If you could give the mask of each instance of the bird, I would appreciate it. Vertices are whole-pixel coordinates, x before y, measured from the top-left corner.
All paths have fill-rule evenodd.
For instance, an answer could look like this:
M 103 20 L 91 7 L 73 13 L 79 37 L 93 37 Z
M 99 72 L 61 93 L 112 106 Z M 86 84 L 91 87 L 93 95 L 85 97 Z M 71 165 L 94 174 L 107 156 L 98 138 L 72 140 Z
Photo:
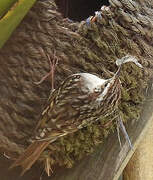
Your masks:
M 118 107 L 119 102 L 121 98 L 121 82 L 119 78 L 122 64 L 131 61 L 138 65 L 138 61 L 131 56 L 128 56 L 118 60 L 116 64 L 119 68 L 112 78 L 107 79 L 103 79 L 94 74 L 86 73 L 76 73 L 69 76 L 60 84 L 58 88 L 54 89 L 51 94 L 46 105 L 36 128 L 36 131 L 34 137 L 32 137 L 32 142 L 23 154 L 22 153 L 12 165 L 11 168 L 18 166 L 22 166 L 23 169 L 22 174 L 24 174 L 35 162 L 46 148 L 50 144 L 54 142 L 59 138 L 75 132 L 97 121 L 102 118 L 107 116 L 115 112 Z

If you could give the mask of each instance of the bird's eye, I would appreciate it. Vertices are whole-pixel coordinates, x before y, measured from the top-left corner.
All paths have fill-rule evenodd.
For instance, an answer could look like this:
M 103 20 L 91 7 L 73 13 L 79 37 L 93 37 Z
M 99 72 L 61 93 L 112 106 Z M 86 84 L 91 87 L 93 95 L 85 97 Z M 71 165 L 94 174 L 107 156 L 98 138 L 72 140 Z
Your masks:
M 107 81 L 106 83 L 101 86 L 102 91 L 103 90 L 107 87 L 108 83 Z
M 106 88 L 108 84 L 109 83 L 105 83 L 104 86 L 104 88 Z

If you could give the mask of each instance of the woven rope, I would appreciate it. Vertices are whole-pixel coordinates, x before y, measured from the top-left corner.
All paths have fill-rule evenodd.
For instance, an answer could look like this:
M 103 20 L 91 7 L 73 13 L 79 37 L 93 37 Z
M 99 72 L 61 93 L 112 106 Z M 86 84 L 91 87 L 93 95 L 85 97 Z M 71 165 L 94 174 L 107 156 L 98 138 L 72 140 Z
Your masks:
M 44 54 L 49 54 L 52 60 L 55 54 L 58 59 L 58 65 L 56 70 L 55 87 L 66 77 L 70 74 L 77 72 L 90 72 L 106 78 L 111 76 L 111 72 L 115 72 L 116 68 L 114 64 L 116 58 L 122 57 L 128 53 L 137 56 L 144 67 L 143 73 L 131 69 L 131 67 L 126 66 L 123 81 L 124 88 L 129 88 L 128 86 L 136 81 L 137 90 L 129 90 L 128 95 L 129 99 L 123 98 L 123 104 L 130 101 L 133 103 L 142 99 L 137 94 L 139 89 L 144 89 L 149 79 L 152 75 L 153 62 L 152 59 L 153 49 L 152 45 L 153 35 L 152 31 L 153 23 L 153 4 L 151 0 L 148 7 L 148 1 L 135 1 L 123 0 L 119 1 L 115 0 L 110 0 L 111 8 L 108 12 L 104 11 L 102 20 L 87 26 L 84 21 L 80 23 L 71 23 L 64 19 L 57 10 L 55 3 L 49 0 L 38 1 L 35 6 L 31 10 L 6 44 L 0 51 L 0 109 L 0 147 L 18 153 L 22 150 L 22 145 L 25 145 L 28 137 L 32 135 L 33 131 L 38 120 L 44 104 L 49 95 L 51 87 L 50 81 L 46 81 L 39 85 L 33 83 L 39 81 L 49 70 L 49 62 Z M 132 74 L 132 79 L 129 78 Z

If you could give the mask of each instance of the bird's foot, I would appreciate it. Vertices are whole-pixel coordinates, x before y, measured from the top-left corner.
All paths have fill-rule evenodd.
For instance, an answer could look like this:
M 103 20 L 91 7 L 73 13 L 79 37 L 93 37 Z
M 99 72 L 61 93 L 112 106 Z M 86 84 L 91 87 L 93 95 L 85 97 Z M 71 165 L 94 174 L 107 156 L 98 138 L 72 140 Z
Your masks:
M 55 53 L 54 51 L 53 59 L 52 61 L 48 53 L 46 56 L 49 61 L 50 67 L 50 72 L 46 74 L 46 75 L 42 77 L 40 81 L 36 82 L 33 82 L 38 85 L 40 84 L 50 76 L 51 78 L 51 88 L 53 91 L 54 87 L 54 82 L 55 70 L 58 63 L 58 59 L 55 54 Z

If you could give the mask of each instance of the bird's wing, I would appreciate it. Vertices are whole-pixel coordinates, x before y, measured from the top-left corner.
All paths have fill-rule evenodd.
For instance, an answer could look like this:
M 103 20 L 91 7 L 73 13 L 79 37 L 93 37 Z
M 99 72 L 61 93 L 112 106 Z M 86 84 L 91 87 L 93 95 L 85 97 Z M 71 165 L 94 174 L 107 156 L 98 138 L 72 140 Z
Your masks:
M 53 92 L 49 100 L 49 103 L 42 113 L 42 117 L 38 124 L 37 129 L 36 137 L 42 139 L 42 140 L 46 139 L 52 139 L 56 138 L 60 136 L 63 136 L 71 132 L 75 132 L 77 130 L 77 126 L 82 122 L 79 122 L 80 110 L 80 108 L 81 104 L 85 104 L 84 100 L 87 96 L 87 94 L 85 94 L 81 91 L 80 86 L 80 76 L 78 75 L 74 75 L 69 77 L 62 83 L 60 87 Z

